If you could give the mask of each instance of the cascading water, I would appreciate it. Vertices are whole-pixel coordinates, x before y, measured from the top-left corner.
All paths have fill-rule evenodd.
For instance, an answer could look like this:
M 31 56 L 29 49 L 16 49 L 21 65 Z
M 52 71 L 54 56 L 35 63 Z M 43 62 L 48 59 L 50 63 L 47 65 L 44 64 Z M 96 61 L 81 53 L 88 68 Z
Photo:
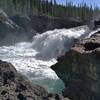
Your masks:
M 15 66 L 17 70 L 28 77 L 32 82 L 40 85 L 46 88 L 49 92 L 53 92 L 60 93 L 64 87 L 64 85 L 62 81 L 58 78 L 54 71 L 50 69 L 50 66 L 56 63 L 57 62 L 56 59 L 57 57 L 62 55 L 73 45 L 74 41 L 74 39 L 76 39 L 80 38 L 86 34 L 90 33 L 89 32 L 89 28 L 86 26 L 82 26 L 78 27 L 69 29 L 56 29 L 52 31 L 48 31 L 42 34 L 37 34 L 37 35 L 33 37 L 33 41 L 32 43 L 26 42 L 16 43 L 15 45 L 11 46 L 4 46 L 0 47 L 0 59 L 6 61 L 10 62 Z

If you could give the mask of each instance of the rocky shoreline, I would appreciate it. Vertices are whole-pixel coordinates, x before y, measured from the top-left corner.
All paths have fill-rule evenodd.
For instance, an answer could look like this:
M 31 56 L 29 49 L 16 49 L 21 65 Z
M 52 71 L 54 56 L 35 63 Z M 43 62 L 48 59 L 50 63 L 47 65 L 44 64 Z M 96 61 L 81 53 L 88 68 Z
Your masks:
M 12 64 L 2 61 L 0 61 L 0 100 L 43 100 L 42 98 L 47 96 L 48 95 L 47 91 L 43 88 L 39 86 L 35 85 L 32 85 L 32 84 L 27 78 L 23 76 L 19 73 L 16 70 Z
M 100 32 L 97 32 L 89 38 L 81 40 L 80 40 L 63 56 L 58 58 L 58 63 L 54 65 L 51 67 L 56 73 L 59 77 L 65 83 L 65 87 L 66 87 L 64 91 L 63 90 L 63 94 L 65 97 L 69 97 L 72 100 L 100 100 L 100 73 L 99 75 L 100 67 Z
M 47 90 L 40 86 L 33 84 L 32 83 L 31 81 L 30 81 L 24 76 L 17 72 L 13 65 L 10 63 L 3 61 L 0 60 L 0 100 L 69 100 L 68 98 L 64 98 L 64 97 L 58 94 L 56 94 L 48 93 Z

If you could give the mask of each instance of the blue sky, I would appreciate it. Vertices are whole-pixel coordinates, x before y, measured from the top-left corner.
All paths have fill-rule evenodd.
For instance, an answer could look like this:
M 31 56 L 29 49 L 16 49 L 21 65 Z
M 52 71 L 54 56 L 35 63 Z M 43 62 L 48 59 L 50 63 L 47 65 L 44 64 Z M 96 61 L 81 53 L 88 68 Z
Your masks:
M 97 6 L 96 5 L 100 8 L 100 0 L 67 0 L 68 1 L 70 2 L 71 1 L 75 4 L 77 5 L 79 3 L 85 2 L 89 5 Z M 60 0 L 55 0 L 60 4 L 65 4 L 66 2 L 66 0 Z

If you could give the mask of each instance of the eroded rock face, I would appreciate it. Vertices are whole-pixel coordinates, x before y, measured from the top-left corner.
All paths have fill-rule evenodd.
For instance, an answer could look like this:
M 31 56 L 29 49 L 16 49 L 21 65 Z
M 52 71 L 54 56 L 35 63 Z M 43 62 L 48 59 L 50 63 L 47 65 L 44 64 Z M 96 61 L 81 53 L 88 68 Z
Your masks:
M 30 17 L 32 24 L 33 30 L 34 28 L 37 32 L 42 33 L 46 31 L 55 29 L 68 28 L 76 27 L 82 25 L 86 24 L 82 22 L 84 21 L 82 21 L 74 18 L 52 18 L 47 16 L 37 15 L 32 15 L 28 16 Z
M 5 12 L 0 9 L 0 45 L 11 45 L 17 42 L 30 41 L 31 41 L 33 36 L 37 34 L 35 33 L 42 33 L 46 31 L 55 29 L 56 27 L 57 29 L 64 28 L 69 28 L 79 26 L 84 24 L 83 21 L 74 19 L 75 18 L 51 18 L 47 16 L 37 15 L 17 15 L 11 16 L 9 17 Z
M 7 14 L 2 10 L 0 8 L 0 22 L 3 24 L 8 25 L 6 26 L 12 29 L 16 29 L 18 26 L 10 19 L 9 18 Z
M 66 87 L 64 91 L 63 90 L 63 95 L 68 97 L 72 100 L 100 100 L 100 34 L 99 32 L 89 37 L 91 38 L 81 40 L 72 47 L 69 52 L 66 52 L 65 56 L 63 56 L 58 59 L 58 63 L 51 67 L 63 81 L 65 83 L 65 87 Z
M 23 76 L 19 74 L 13 66 L 12 64 L 6 62 L 0 61 L 0 100 L 45 100 L 42 98 L 47 97 L 48 93 L 47 92 L 44 88 L 41 87 L 36 85 L 32 85 L 30 81 L 28 80 Z

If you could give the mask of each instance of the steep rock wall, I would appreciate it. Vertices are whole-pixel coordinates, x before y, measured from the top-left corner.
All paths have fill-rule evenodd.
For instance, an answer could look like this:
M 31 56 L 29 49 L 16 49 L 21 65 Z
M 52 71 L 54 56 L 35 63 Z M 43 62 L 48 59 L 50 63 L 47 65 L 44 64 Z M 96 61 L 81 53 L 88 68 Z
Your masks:
M 64 91 L 63 90 L 63 95 L 68 97 L 72 100 L 98 100 L 100 99 L 99 95 L 100 97 L 100 32 L 97 33 L 93 35 L 89 38 L 78 41 L 69 51 L 70 52 L 66 52 L 65 56 L 58 58 L 58 63 L 54 65 L 51 67 L 63 81 L 65 83 L 65 87 L 66 87 Z

